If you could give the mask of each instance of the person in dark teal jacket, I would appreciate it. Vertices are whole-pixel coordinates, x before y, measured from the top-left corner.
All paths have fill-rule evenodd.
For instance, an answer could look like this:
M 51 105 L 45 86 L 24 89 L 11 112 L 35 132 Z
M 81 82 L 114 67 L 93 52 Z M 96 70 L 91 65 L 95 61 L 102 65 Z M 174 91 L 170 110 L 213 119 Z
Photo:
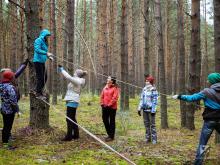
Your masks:
M 36 97 L 42 98 L 42 99 L 46 98 L 43 96 L 43 89 L 45 85 L 47 78 L 47 76 L 45 67 L 45 63 L 49 57 L 50 60 L 53 60 L 53 56 L 51 52 L 50 54 L 48 51 L 48 37 L 52 35 L 51 34 L 49 30 L 45 29 L 43 30 L 42 30 L 39 37 L 35 40 L 34 45 L 34 56 L 33 60 L 35 68 L 37 78 L 36 91 Z
M 220 74 L 218 73 L 212 73 L 208 75 L 208 82 L 212 85 L 208 88 L 206 88 L 199 92 L 192 95 L 177 95 L 173 96 L 174 99 L 178 99 L 189 102 L 197 101 L 202 100 L 204 101 L 205 109 L 202 115 L 203 117 L 204 123 L 201 132 L 199 143 L 197 150 L 196 158 L 194 164 L 197 165 L 201 165 L 203 161 L 207 143 L 214 129 L 215 130 L 219 133 L 220 133 Z

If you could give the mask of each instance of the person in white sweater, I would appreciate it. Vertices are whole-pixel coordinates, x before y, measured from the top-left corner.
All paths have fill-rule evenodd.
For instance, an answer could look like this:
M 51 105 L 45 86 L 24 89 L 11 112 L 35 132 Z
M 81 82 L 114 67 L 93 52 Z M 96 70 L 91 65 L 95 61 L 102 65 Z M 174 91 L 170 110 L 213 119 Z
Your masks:
M 58 71 L 69 81 L 66 94 L 64 99 L 66 102 L 67 112 L 67 116 L 77 123 L 76 116 L 76 111 L 79 104 L 80 99 L 80 95 L 81 89 L 82 88 L 85 86 L 85 78 L 84 78 L 87 74 L 87 72 L 80 69 L 77 69 L 74 74 L 74 76 L 72 76 L 64 70 L 64 68 L 60 65 L 58 65 Z M 61 140 L 64 141 L 70 141 L 73 139 L 78 139 L 79 137 L 79 130 L 77 125 L 67 119 L 66 118 L 67 126 L 67 132 L 66 136 Z

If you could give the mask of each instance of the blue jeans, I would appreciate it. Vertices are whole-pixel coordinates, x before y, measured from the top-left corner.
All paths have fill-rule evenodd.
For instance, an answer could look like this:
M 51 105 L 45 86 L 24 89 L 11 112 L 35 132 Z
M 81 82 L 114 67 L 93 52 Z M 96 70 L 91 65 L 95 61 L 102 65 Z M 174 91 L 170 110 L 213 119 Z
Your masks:
M 215 130 L 219 133 L 220 133 L 220 121 L 204 121 L 204 122 L 201 132 L 199 143 L 197 150 L 196 156 L 195 160 L 194 165 L 201 165 L 203 161 L 204 157 L 204 155 L 205 147 L 214 129 Z

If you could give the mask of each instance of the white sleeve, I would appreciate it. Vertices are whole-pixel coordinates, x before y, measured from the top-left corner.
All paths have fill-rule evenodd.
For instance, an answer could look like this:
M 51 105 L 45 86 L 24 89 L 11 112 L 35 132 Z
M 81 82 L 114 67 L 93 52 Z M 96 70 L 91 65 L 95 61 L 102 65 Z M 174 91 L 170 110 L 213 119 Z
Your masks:
M 72 83 L 76 85 L 83 85 L 84 83 L 83 79 L 77 78 L 78 77 L 73 77 L 63 69 L 62 68 L 61 72 L 64 77 Z

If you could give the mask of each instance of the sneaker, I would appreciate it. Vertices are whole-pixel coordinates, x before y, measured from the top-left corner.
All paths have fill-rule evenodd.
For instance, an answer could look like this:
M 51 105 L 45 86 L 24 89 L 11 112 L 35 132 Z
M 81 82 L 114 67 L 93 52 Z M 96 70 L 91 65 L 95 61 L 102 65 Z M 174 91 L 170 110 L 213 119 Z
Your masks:
M 15 150 L 17 147 L 9 145 L 9 143 L 3 143 L 3 148 L 9 150 Z
M 13 136 L 10 136 L 9 139 L 9 141 L 13 142 L 17 139 Z
M 114 140 L 114 138 L 108 137 L 106 139 L 105 137 L 105 142 L 109 142 Z
M 67 136 L 66 136 L 62 139 L 60 140 L 62 141 L 70 141 L 74 138 Z
M 79 139 L 79 136 L 74 136 L 71 138 L 75 140 Z
M 148 139 L 145 140 L 146 143 L 150 143 L 152 141 Z
M 158 141 L 154 140 L 153 139 L 152 144 L 156 144 L 157 142 Z

